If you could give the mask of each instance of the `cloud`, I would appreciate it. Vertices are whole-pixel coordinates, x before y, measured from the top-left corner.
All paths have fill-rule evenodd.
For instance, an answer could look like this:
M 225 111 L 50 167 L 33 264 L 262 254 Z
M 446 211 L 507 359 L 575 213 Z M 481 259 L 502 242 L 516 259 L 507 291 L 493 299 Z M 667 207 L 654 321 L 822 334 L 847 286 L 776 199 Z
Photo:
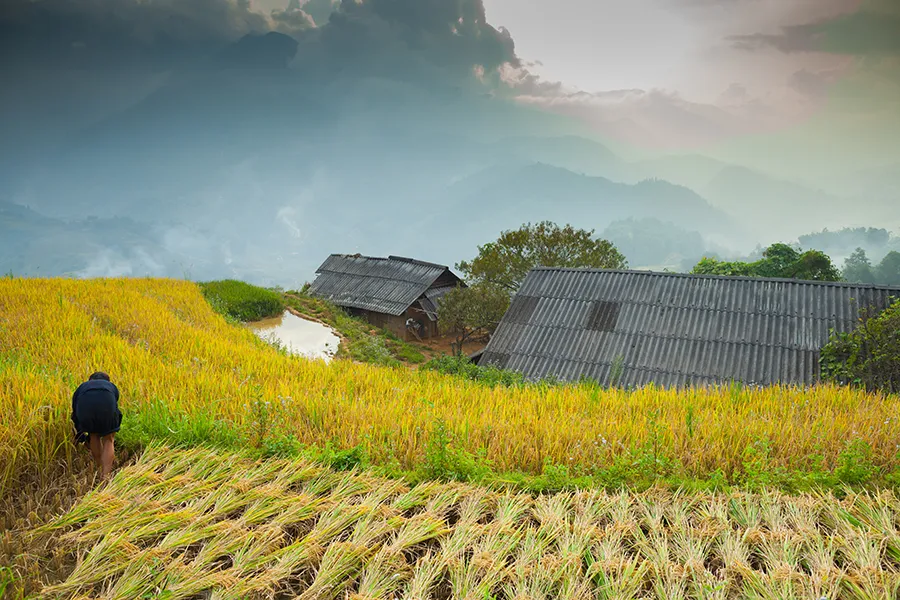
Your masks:
M 325 24 L 302 35 L 295 67 L 329 77 L 386 77 L 415 80 L 451 79 L 457 81 L 479 79 L 473 75 L 477 71 L 483 73 L 482 80 L 495 86 L 501 83 L 501 68 L 505 65 L 520 66 L 512 38 L 506 30 L 494 28 L 486 22 L 483 0 L 343 0 Z
M 666 149 L 697 147 L 735 135 L 752 131 L 759 125 L 749 120 L 738 110 L 728 110 L 716 105 L 688 101 L 675 92 L 657 89 L 627 89 L 596 93 L 579 92 L 551 94 L 545 93 L 520 97 L 519 101 L 582 120 L 599 133 L 639 146 Z M 753 103 L 749 97 L 739 109 Z
M 274 31 L 295 35 L 313 26 L 312 19 L 301 9 L 276 11 L 269 15 L 254 11 L 249 0 L 8 0 L 0 5 L 0 50 L 4 57 L 14 57 L 15 65 L 60 68 L 90 68 L 115 66 L 167 68 L 207 54 L 248 34 L 258 34 Z
M 309 0 L 302 5 L 302 9 L 313 19 L 317 26 L 321 26 L 328 22 L 329 17 L 340 4 L 340 0 Z M 300 0 L 291 0 L 290 7 L 301 8 Z
M 801 69 L 793 74 L 789 80 L 789 85 L 791 89 L 804 96 L 813 99 L 820 99 L 825 97 L 828 91 L 838 80 L 843 71 L 837 69 L 818 71 L 812 71 L 805 69 Z
M 900 56 L 900 15 L 893 9 L 886 11 L 870 7 L 850 14 L 846 14 L 805 24 L 785 26 L 777 33 L 759 33 L 729 36 L 729 40 L 735 48 L 750 51 L 772 48 L 785 53 L 815 52 L 863 57 L 883 57 Z

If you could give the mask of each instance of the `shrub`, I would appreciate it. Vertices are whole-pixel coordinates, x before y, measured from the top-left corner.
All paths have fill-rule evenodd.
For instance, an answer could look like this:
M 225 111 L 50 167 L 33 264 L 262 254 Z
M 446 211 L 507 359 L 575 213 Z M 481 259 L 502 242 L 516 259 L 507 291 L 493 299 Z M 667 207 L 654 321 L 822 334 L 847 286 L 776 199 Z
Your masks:
M 900 390 L 900 300 L 879 314 L 873 314 L 872 309 L 862 309 L 859 327 L 851 333 L 833 333 L 830 341 L 822 350 L 820 360 L 822 378 L 844 385 L 850 385 L 862 387 L 869 391 L 881 391 L 894 394 Z
M 445 355 L 431 360 L 424 364 L 422 368 L 479 382 L 492 386 L 502 385 L 508 387 L 523 385 L 526 381 L 522 374 L 512 371 L 499 369 L 491 366 L 485 367 L 477 365 L 465 356 L 449 356 Z
M 279 315 L 284 311 L 285 304 L 281 294 L 242 282 L 233 280 L 224 280 L 203 283 L 199 285 L 207 300 L 216 311 L 226 316 L 239 321 L 246 322 L 255 321 Z

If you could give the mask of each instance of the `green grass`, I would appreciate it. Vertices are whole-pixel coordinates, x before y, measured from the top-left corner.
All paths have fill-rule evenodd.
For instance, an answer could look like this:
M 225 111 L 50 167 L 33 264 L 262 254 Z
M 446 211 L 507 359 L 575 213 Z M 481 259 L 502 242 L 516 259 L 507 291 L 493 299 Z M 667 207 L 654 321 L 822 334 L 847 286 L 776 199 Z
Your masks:
M 282 294 L 235 280 L 223 280 L 201 283 L 200 287 L 207 300 L 216 311 L 231 319 L 242 322 L 256 321 L 279 315 L 284 311 L 285 303 Z
M 405 364 L 423 364 L 426 360 L 426 356 L 414 346 L 405 342 L 391 332 L 376 328 L 362 319 L 351 317 L 340 308 L 324 300 L 312 297 L 303 292 L 291 291 L 285 294 L 284 298 L 287 305 L 302 314 L 320 321 L 336 330 L 344 340 L 339 349 L 338 358 L 348 358 L 358 362 L 396 367 Z
M 520 373 L 508 370 L 502 370 L 495 367 L 485 367 L 474 364 L 468 357 L 442 356 L 426 362 L 423 368 L 439 372 L 443 374 L 456 376 L 493 386 L 501 385 L 510 387 L 525 384 L 525 377 Z

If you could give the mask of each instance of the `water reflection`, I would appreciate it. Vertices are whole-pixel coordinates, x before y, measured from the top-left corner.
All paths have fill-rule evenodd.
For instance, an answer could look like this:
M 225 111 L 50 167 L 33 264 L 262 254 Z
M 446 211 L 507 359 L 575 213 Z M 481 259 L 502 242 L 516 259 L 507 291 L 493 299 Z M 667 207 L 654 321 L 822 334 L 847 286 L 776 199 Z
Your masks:
M 322 359 L 329 363 L 338 350 L 340 339 L 331 328 L 315 322 L 303 319 L 289 312 L 285 312 L 282 316 L 249 324 L 250 328 L 261 338 L 270 341 L 275 341 L 284 347 L 292 354 L 314 359 Z

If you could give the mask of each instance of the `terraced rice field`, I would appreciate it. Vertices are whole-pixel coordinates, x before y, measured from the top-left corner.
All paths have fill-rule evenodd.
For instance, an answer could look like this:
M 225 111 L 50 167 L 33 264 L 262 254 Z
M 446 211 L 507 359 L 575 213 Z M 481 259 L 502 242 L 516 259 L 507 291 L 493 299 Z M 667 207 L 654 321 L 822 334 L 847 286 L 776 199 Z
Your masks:
M 79 559 L 68 578 L 45 589 L 42 597 L 125 599 L 353 598 L 458 599 L 738 599 L 844 598 L 866 600 L 894 600 L 900 593 L 900 500 L 889 492 L 838 499 L 827 495 L 785 496 L 778 494 L 567 493 L 534 497 L 458 484 L 425 483 L 409 489 L 401 483 L 356 472 L 334 472 L 304 461 L 282 460 L 255 461 L 208 450 L 179 451 L 159 447 L 148 449 L 136 463 L 120 471 L 108 485 L 87 494 L 73 510 L 42 530 Z
M 900 469 L 900 398 L 826 386 L 808 388 L 659 390 L 651 387 L 629 392 L 588 385 L 493 388 L 433 373 L 375 367 L 338 360 L 332 365 L 281 355 L 245 329 L 230 325 L 211 309 L 193 282 L 146 279 L 81 280 L 0 278 L 0 457 L 0 494 L 14 488 L 22 473 L 44 470 L 61 458 L 71 459 L 70 397 L 73 389 L 94 370 L 107 370 L 122 392 L 123 436 L 137 446 L 167 435 L 192 443 L 204 443 L 210 435 L 225 432 L 238 448 L 263 442 L 263 434 L 309 445 L 361 446 L 374 464 L 394 462 L 406 470 L 421 467 L 436 423 L 443 423 L 456 444 L 471 453 L 482 452 L 495 470 L 540 473 L 546 463 L 590 471 L 645 450 L 677 463 L 681 477 L 705 478 L 720 472 L 732 482 L 742 479 L 748 448 L 765 441 L 764 469 L 835 469 L 849 442 L 865 443 L 871 467 L 887 474 Z M 265 407 L 263 424 L 255 406 Z

